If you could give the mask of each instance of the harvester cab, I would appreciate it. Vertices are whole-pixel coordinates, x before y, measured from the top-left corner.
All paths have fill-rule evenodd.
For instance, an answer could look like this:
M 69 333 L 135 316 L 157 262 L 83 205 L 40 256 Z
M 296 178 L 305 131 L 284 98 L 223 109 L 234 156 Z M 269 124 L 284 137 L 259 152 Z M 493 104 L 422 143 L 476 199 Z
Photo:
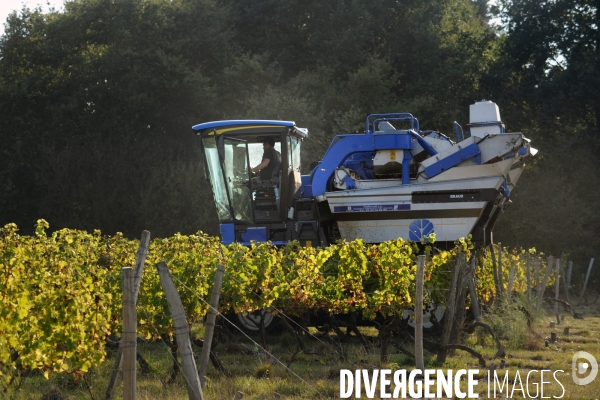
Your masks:
M 229 120 L 212 122 L 197 125 L 192 128 L 201 138 L 206 170 L 211 184 L 220 226 L 223 244 L 238 242 L 249 245 L 251 241 L 263 242 L 269 240 L 276 244 L 284 244 L 293 239 L 297 239 L 291 226 L 287 221 L 294 199 L 298 197 L 300 185 L 300 153 L 302 140 L 309 134 L 306 129 L 296 127 L 294 122 L 288 121 L 256 120 Z M 273 143 L 272 148 L 277 156 L 269 160 L 269 175 L 253 175 L 251 169 L 262 163 L 265 153 L 262 145 L 266 142 Z

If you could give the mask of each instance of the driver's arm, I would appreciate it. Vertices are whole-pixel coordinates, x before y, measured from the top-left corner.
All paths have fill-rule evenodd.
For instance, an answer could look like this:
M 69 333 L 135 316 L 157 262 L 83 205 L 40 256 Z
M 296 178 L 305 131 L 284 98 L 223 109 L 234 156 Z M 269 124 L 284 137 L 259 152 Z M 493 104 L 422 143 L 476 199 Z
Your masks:
M 261 163 L 257 166 L 253 168 L 251 168 L 251 172 L 256 174 L 260 172 L 263 169 L 267 167 L 270 161 L 270 159 L 266 158 L 264 158 Z

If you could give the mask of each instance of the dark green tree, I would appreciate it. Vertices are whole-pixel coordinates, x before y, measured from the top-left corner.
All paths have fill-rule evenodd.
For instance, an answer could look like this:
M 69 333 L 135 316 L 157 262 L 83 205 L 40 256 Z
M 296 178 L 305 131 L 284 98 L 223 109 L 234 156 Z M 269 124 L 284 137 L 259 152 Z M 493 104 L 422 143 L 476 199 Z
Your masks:
M 46 217 L 55 227 L 98 228 L 108 232 L 121 231 L 137 235 L 141 229 L 148 229 L 157 234 L 171 234 L 178 230 L 191 231 L 199 229 L 212 213 L 203 206 L 210 197 L 202 180 L 198 151 L 190 127 L 199 120 L 219 117 L 216 104 L 219 100 L 214 77 L 232 62 L 235 51 L 226 19 L 227 10 L 211 1 L 190 2 L 88 0 L 67 3 L 65 12 L 44 15 L 37 11 L 29 11 L 11 16 L 0 46 L 0 118 L 4 155 L 0 170 L 4 175 L 0 210 L 2 222 L 14 221 L 28 229 L 37 218 Z
M 517 74 L 519 81 L 511 83 L 522 87 L 521 98 L 534 106 L 539 120 L 550 121 L 559 117 L 566 123 L 584 123 L 592 139 L 598 137 L 598 123 L 600 116 L 600 55 L 597 48 L 600 43 L 600 35 L 597 24 L 600 17 L 600 5 L 599 1 L 577 0 L 548 0 L 533 2 L 522 0 L 505 0 L 500 2 L 506 33 L 504 68 Z
M 600 2 L 580 0 L 547 0 L 534 2 L 522 0 L 502 0 L 498 5 L 504 28 L 502 57 L 484 81 L 487 88 L 503 106 L 503 115 L 511 130 L 521 130 L 533 139 L 534 146 L 541 150 L 535 166 L 527 171 L 515 192 L 515 206 L 503 217 L 497 230 L 498 237 L 505 243 L 532 246 L 557 256 L 564 252 L 577 261 L 578 266 L 583 269 L 600 248 L 600 219 L 598 215 L 597 199 L 600 194 L 598 183 L 599 162 L 595 155 L 600 144 L 598 126 L 600 114 L 600 67 L 598 22 L 600 14 Z
M 0 220 L 29 228 L 38 217 L 48 218 L 54 227 L 99 228 L 110 233 L 119 230 L 135 236 L 144 228 L 158 235 L 215 227 L 209 186 L 203 181 L 199 150 L 188 128 L 196 123 L 225 118 L 270 118 L 294 120 L 312 132 L 305 145 L 305 166 L 322 156 L 334 134 L 362 131 L 367 114 L 382 112 L 410 112 L 420 119 L 421 127 L 451 132 L 452 120 L 466 123 L 468 104 L 485 97 L 495 84 L 507 92 L 516 86 L 498 75 L 502 41 L 488 25 L 487 2 L 462 0 L 403 1 L 329 0 L 324 1 L 272 0 L 239 1 L 83 0 L 67 3 L 65 13 L 44 13 L 26 10 L 11 16 L 0 46 L 0 125 L 2 142 Z M 522 76 L 513 70 L 507 76 Z
M 227 2 L 231 6 L 237 41 L 247 54 L 260 58 L 272 68 L 278 68 L 280 73 L 267 83 L 269 90 L 252 92 L 247 115 L 254 116 L 265 113 L 271 117 L 292 119 L 309 127 L 315 140 L 312 155 L 324 153 L 324 145 L 336 134 L 364 130 L 364 119 L 370 113 L 399 111 L 414 113 L 427 128 L 451 131 L 453 119 L 466 122 L 468 106 L 472 101 L 483 98 L 480 80 L 498 57 L 498 39 L 487 23 L 487 14 L 482 10 L 483 4 L 460 0 L 422 2 L 418 1 L 384 1 L 380 2 L 331 0 L 325 1 L 280 1 L 260 0 Z

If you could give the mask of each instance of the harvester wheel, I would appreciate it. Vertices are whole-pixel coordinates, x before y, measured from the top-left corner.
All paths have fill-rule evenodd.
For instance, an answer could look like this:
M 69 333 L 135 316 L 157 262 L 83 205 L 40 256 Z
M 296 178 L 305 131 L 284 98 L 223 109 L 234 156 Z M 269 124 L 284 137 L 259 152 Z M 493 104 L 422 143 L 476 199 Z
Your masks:
M 428 329 L 433 327 L 434 323 L 431 319 L 431 312 L 433 309 L 433 313 L 438 323 L 441 323 L 443 317 L 445 313 L 445 308 L 440 304 L 430 303 L 423 311 L 423 328 Z M 415 327 L 414 310 L 405 310 L 403 316 L 404 319 L 408 319 L 408 325 L 413 328 Z
M 264 327 L 266 332 L 272 331 L 278 324 L 276 317 L 272 314 L 265 310 L 258 310 L 253 312 L 245 314 L 237 314 L 235 318 L 238 326 L 243 330 L 248 333 L 257 333 L 260 331 L 260 327 L 261 315 L 262 315 Z

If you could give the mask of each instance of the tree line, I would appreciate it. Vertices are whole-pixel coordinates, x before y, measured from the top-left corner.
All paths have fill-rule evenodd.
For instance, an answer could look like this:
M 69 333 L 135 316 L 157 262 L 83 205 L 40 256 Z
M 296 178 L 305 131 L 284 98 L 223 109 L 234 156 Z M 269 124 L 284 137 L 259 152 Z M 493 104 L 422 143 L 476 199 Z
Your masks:
M 110 234 L 120 231 L 131 238 L 146 228 L 158 237 L 200 231 L 219 233 L 210 188 L 205 180 L 197 138 L 190 132 L 193 124 L 219 119 L 243 118 L 292 120 L 311 132 L 304 144 L 304 166 L 321 158 L 334 134 L 363 131 L 363 120 L 369 113 L 410 112 L 420 120 L 422 129 L 438 129 L 452 136 L 452 122 L 468 123 L 468 105 L 485 98 L 497 102 L 508 131 L 523 132 L 541 152 L 530 162 L 512 198 L 514 203 L 496 227 L 495 241 L 554 253 L 568 248 L 585 260 L 599 248 L 600 218 L 596 201 L 600 194 L 599 163 L 595 156 L 600 146 L 598 123 L 600 116 L 599 0 L 500 0 L 492 5 L 486 0 L 192 0 L 66 0 L 63 13 L 24 9 L 9 16 L 0 43 L 0 224 L 16 222 L 24 233 L 32 232 L 36 219 L 46 218 L 53 228 L 98 229 Z

